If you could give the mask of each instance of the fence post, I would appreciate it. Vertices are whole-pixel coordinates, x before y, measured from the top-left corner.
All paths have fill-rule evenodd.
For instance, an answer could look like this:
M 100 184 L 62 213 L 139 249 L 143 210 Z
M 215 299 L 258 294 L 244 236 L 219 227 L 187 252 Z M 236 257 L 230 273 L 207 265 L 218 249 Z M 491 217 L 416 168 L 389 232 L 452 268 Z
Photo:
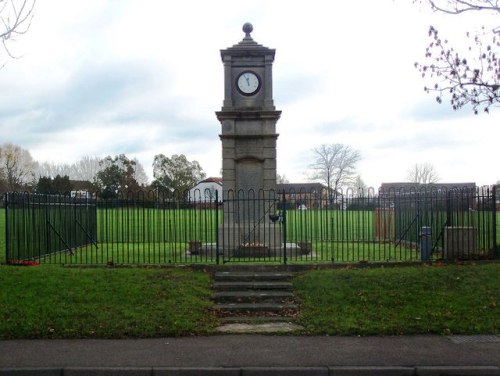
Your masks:
M 216 251 L 216 264 L 219 265 L 219 233 L 218 229 L 219 225 L 219 205 L 218 190 L 215 190 L 215 222 L 216 226 L 215 227 Z
M 492 215 L 493 245 L 493 258 L 495 259 L 500 258 L 500 244 L 498 244 L 497 239 L 497 214 L 496 210 L 497 200 L 497 185 L 493 185 L 492 194 L 492 207 L 493 205 L 492 213 L 493 217 Z
M 9 194 L 5 192 L 4 196 L 5 210 L 5 229 L 6 249 L 6 263 L 9 264 L 10 262 L 10 249 L 11 245 L 10 238 L 9 215 Z
M 423 226 L 421 227 L 420 236 L 420 251 L 421 261 L 427 261 L 429 260 L 432 247 L 431 235 L 432 231 L 431 232 L 431 227 L 427 226 Z
M 282 215 L 283 235 L 283 255 L 284 259 L 283 259 L 285 266 L 287 263 L 287 241 L 286 220 L 286 197 L 285 190 L 283 190 L 282 193 Z

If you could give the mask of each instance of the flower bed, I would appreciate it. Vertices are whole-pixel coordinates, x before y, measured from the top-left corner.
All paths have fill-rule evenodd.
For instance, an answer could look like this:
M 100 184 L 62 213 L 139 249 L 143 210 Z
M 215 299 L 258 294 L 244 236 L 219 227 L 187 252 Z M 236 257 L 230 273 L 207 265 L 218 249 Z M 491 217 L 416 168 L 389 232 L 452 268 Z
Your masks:
M 9 263 L 9 265 L 22 266 L 39 266 L 40 264 L 40 262 L 33 260 L 10 260 Z

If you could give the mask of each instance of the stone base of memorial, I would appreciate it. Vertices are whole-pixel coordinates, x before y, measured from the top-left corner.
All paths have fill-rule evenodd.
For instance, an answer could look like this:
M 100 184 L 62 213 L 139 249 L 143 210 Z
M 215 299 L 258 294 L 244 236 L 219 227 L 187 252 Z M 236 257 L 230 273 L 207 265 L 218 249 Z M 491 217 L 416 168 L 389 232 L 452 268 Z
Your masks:
M 234 257 L 269 257 L 271 256 L 269 247 L 264 245 L 241 245 L 239 248 L 234 251 Z
M 279 224 L 269 223 L 261 223 L 243 222 L 241 223 L 230 223 L 220 225 L 218 229 L 219 251 L 226 256 L 233 257 L 271 257 L 279 255 L 282 247 L 282 239 L 281 228 Z

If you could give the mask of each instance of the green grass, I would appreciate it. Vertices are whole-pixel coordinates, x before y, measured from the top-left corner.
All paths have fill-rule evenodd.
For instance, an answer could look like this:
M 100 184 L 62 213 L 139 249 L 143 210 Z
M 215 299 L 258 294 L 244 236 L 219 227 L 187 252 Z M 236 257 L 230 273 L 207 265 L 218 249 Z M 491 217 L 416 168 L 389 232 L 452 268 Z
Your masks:
M 214 240 L 218 225 L 216 217 L 218 213 L 218 223 L 222 222 L 222 212 L 208 209 L 164 209 L 160 210 L 152 208 L 127 208 L 111 209 L 97 210 L 97 217 L 98 241 L 103 242 L 117 242 L 121 243 L 144 242 L 177 242 L 181 240 L 200 240 L 204 242 L 210 242 Z
M 0 339 L 25 338 L 110 338 L 176 336 L 194 334 L 202 335 L 212 333 L 217 319 L 210 309 L 212 305 L 209 275 L 202 272 L 174 269 L 154 269 L 64 268 L 57 266 L 20 267 L 0 266 Z
M 76 249 L 72 255 L 63 251 L 40 259 L 40 263 L 75 265 L 98 265 L 103 264 L 126 265 L 162 265 L 210 264 L 216 264 L 216 258 L 215 251 L 211 255 L 205 254 L 189 255 L 187 252 L 189 246 L 185 243 L 148 243 L 144 244 L 138 243 L 100 243 L 98 249 L 92 246 Z
M 4 208 L 0 208 L 0 264 L 2 264 L 6 262 L 6 242 L 5 238 L 6 234 L 5 225 L 5 210 Z
M 76 249 L 73 254 L 61 252 L 39 259 L 42 264 L 67 264 L 80 265 L 85 264 L 96 265 L 100 264 L 133 265 L 196 264 L 202 263 L 214 265 L 217 261 L 215 250 L 208 254 L 190 255 L 186 252 L 188 247 L 187 243 L 100 243 L 98 249 L 91 245 Z M 288 254 L 287 261 L 291 263 L 337 263 L 370 262 L 378 263 L 383 262 L 415 261 L 419 259 L 419 253 L 403 247 L 395 247 L 391 244 L 385 244 L 363 243 L 359 244 L 323 242 L 313 244 L 313 252 L 308 254 Z M 265 259 L 251 257 L 233 259 L 231 261 L 268 263 L 270 261 L 275 261 L 283 264 L 283 256 L 269 257 Z M 219 262 L 223 261 L 222 255 Z
M 186 254 L 189 240 L 198 240 L 204 243 L 215 243 L 217 228 L 216 222 L 222 220 L 222 212 L 209 209 L 168 209 L 160 210 L 153 208 L 105 208 L 98 210 L 98 250 L 92 244 L 79 248 L 71 255 L 64 253 L 58 253 L 41 261 L 45 263 L 92 264 L 135 264 L 216 263 L 215 257 L 197 256 L 192 258 Z M 377 241 L 374 212 L 368 211 L 309 210 L 289 210 L 287 217 L 287 241 L 292 243 L 301 241 L 312 242 L 313 253 L 289 258 L 289 262 L 332 262 L 336 263 L 365 261 L 367 262 L 406 261 L 419 260 L 419 252 L 407 242 L 399 243 Z M 5 263 L 5 210 L 0 208 L 0 263 Z M 32 250 L 21 242 L 21 246 L 12 250 L 12 255 L 25 254 L 35 258 L 39 255 L 36 250 L 46 246 L 43 241 Z M 479 212 L 474 212 L 473 221 L 484 227 L 487 223 Z M 478 244 L 481 248 L 485 240 L 483 236 L 479 236 Z M 497 244 L 500 244 L 500 227 L 497 232 Z M 500 226 L 500 213 L 497 213 L 497 227 Z M 437 252 L 432 256 L 438 259 L 442 256 Z M 477 256 L 483 255 L 485 251 L 480 251 Z M 29 235 L 34 231 L 28 230 Z
M 349 335 L 385 335 L 420 334 L 476 334 L 481 333 L 500 334 L 500 291 L 499 287 L 500 275 L 500 264 L 469 266 L 419 267 L 386 269 L 328 270 L 307 272 L 295 279 L 294 285 L 301 304 L 300 322 L 308 334 Z
M 66 268 L 50 265 L 33 267 L 0 266 L 0 339 L 27 338 L 143 338 L 150 337 L 213 334 L 218 321 L 212 309 L 210 275 L 206 272 L 172 268 Z M 295 278 L 294 285 L 301 307 L 299 322 L 305 327 L 304 334 L 315 335 L 394 335 L 435 333 L 440 334 L 500 334 L 500 291 L 497 284 L 500 279 L 500 264 L 363 269 L 341 269 L 308 271 Z

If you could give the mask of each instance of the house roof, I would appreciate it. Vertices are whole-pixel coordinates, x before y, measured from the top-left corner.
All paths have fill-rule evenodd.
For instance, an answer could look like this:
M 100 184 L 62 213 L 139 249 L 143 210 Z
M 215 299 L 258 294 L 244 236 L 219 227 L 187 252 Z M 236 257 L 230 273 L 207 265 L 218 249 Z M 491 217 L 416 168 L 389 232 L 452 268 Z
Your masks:
M 204 183 L 216 183 L 220 185 L 222 185 L 223 181 L 221 177 L 210 177 L 203 180 L 201 181 L 197 184 Z
M 381 191 L 396 190 L 404 190 L 426 188 L 432 188 L 449 190 L 454 189 L 475 189 L 477 184 L 473 182 L 457 183 L 439 183 L 423 184 L 408 182 L 393 182 L 391 183 L 382 183 L 379 190 Z
M 315 190 L 318 191 L 324 190 L 328 189 L 328 187 L 320 183 L 284 183 L 282 184 L 277 184 L 277 191 L 280 192 L 310 192 Z

